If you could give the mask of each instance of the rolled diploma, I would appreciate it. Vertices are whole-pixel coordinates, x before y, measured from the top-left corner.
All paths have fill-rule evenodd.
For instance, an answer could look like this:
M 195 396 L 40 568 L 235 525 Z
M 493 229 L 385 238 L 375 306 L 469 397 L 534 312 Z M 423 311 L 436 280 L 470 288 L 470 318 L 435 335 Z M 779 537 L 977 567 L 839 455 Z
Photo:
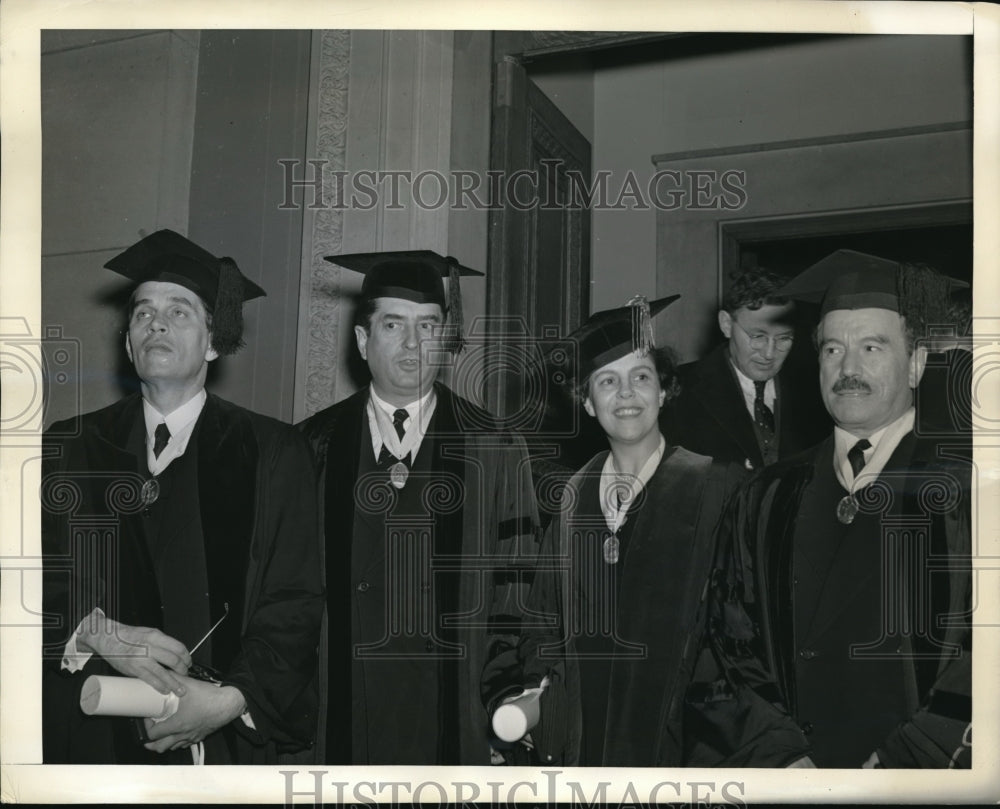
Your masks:
M 492 725 L 494 732 L 499 739 L 506 742 L 517 742 L 536 726 L 540 718 L 540 706 L 539 702 L 542 694 L 549 683 L 548 677 L 544 677 L 539 687 L 525 690 L 519 696 L 508 698 L 493 712 Z
M 179 698 L 173 692 L 162 694 L 140 679 L 129 677 L 90 675 L 83 684 L 80 699 L 81 710 L 87 715 L 116 716 L 150 718 L 156 721 L 163 721 L 175 713 L 179 705 Z

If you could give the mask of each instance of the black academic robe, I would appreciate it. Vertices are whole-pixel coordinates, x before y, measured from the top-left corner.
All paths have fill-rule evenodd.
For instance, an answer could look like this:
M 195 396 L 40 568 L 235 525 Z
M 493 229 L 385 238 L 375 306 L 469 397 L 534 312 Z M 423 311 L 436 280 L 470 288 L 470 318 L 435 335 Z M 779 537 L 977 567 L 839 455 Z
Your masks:
M 762 468 L 764 461 L 751 416 L 728 355 L 728 346 L 724 342 L 698 362 L 686 364 L 679 369 L 681 392 L 675 401 L 661 410 L 661 427 L 670 440 L 696 453 L 743 465 L 749 470 Z M 822 406 L 814 378 L 797 385 L 791 385 L 784 370 L 775 377 L 776 397 L 774 412 L 777 431 L 779 459 L 791 457 L 818 442 L 831 428 L 829 418 Z
M 570 479 L 562 496 L 563 509 L 547 530 L 543 553 L 553 574 L 542 578 L 532 594 L 534 609 L 545 610 L 557 602 L 560 631 L 527 633 L 521 647 L 525 667 L 538 669 L 547 659 L 553 684 L 543 697 L 540 728 L 532 734 L 542 763 L 554 760 L 576 766 L 677 766 L 682 763 L 683 697 L 692 672 L 703 613 L 702 598 L 714 556 L 715 529 L 727 497 L 743 477 L 743 470 L 679 448 L 670 448 L 628 513 L 621 532 L 620 560 L 611 566 L 603 558 L 603 544 L 610 535 L 599 507 L 598 481 L 608 452 L 599 453 Z M 551 726 L 554 721 L 565 735 L 562 739 Z
M 206 739 L 206 750 L 218 749 L 223 759 L 205 756 L 211 762 L 260 763 L 276 762 L 278 754 L 307 748 L 315 737 L 317 691 L 317 648 L 323 600 L 318 564 L 319 555 L 313 466 L 307 445 L 293 428 L 209 395 L 185 453 L 166 467 L 162 500 L 145 508 L 139 492 L 147 474 L 142 402 L 138 394 L 54 428 L 45 443 L 46 459 L 41 491 L 46 602 L 44 712 L 45 762 L 94 763 L 191 761 L 188 750 L 181 756 L 147 754 L 136 741 L 131 721 L 85 716 L 79 708 L 79 689 L 89 673 L 115 674 L 108 664 L 95 655 L 79 673 L 68 673 L 60 665 L 65 643 L 82 618 L 98 607 L 118 623 L 159 628 L 186 626 L 194 637 L 177 638 L 190 647 L 229 609 L 229 613 L 209 639 L 209 664 L 244 695 L 255 729 L 239 718 Z M 203 606 L 186 612 L 187 601 Z
M 494 645 L 515 646 L 539 539 L 537 508 L 523 439 L 495 428 L 495 420 L 486 412 L 437 383 L 435 412 L 402 495 L 407 499 L 408 516 L 400 523 L 395 492 L 384 469 L 376 469 L 366 414 L 368 388 L 315 415 L 300 425 L 313 447 L 318 462 L 323 513 L 328 621 L 323 651 L 320 737 L 326 749 L 319 751 L 322 763 L 439 764 L 489 764 L 491 739 L 483 683 Z M 408 642 L 396 634 L 391 643 L 415 643 L 410 660 L 399 659 L 394 676 L 391 661 L 363 662 L 354 644 L 371 638 L 371 618 L 379 612 L 369 601 L 404 598 L 409 589 L 386 581 L 384 558 L 389 528 L 406 530 L 409 519 L 413 538 L 431 548 L 426 589 L 427 624 L 410 626 Z M 372 734 L 360 714 L 382 722 L 395 677 L 398 690 L 413 693 L 415 676 L 420 679 L 427 703 L 438 706 L 432 725 L 418 708 L 399 714 L 392 726 L 404 739 Z
M 968 767 L 970 754 L 971 679 L 970 468 L 967 445 L 920 440 L 911 432 L 899 444 L 876 481 L 858 494 L 861 511 L 849 527 L 836 520 L 836 504 L 846 493 L 832 474 L 833 436 L 807 453 L 768 468 L 750 480 L 730 503 L 722 529 L 723 550 L 713 582 L 710 627 L 699 683 L 690 690 L 694 763 L 745 766 L 785 766 L 806 753 L 821 767 L 860 767 L 874 751 L 884 767 Z

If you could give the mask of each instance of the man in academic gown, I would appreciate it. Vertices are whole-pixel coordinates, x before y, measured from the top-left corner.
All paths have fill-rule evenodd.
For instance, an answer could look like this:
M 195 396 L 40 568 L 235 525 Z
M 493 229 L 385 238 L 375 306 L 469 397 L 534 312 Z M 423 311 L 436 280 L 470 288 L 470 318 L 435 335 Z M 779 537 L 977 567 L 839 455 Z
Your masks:
M 710 636 L 700 682 L 689 693 L 692 762 L 752 766 L 885 767 L 970 767 L 971 758 L 971 702 L 970 447 L 967 435 L 925 438 L 914 430 L 913 394 L 924 369 L 926 350 L 918 341 L 930 325 L 944 324 L 950 280 L 921 265 L 907 265 L 848 250 L 837 251 L 790 282 L 781 294 L 822 303 L 816 339 L 819 350 L 821 396 L 836 425 L 833 434 L 810 451 L 766 469 L 750 480 L 728 507 L 720 538 L 727 544 L 712 588 Z
M 666 436 L 693 452 L 742 465 L 750 471 L 784 458 L 789 457 L 819 441 L 829 430 L 831 424 L 819 401 L 812 378 L 803 378 L 785 367 L 795 342 L 794 303 L 777 293 L 787 279 L 760 267 L 751 267 L 736 277 L 727 291 L 718 315 L 719 328 L 727 340 L 700 360 L 680 367 L 681 396 L 661 413 L 661 420 Z
M 219 259 L 173 231 L 161 230 L 140 241 L 105 265 L 137 283 L 129 303 L 125 348 L 140 380 L 140 392 L 50 431 L 42 489 L 47 616 L 44 697 L 44 756 L 47 763 L 266 763 L 311 745 L 316 722 L 317 652 L 322 606 L 314 478 L 309 449 L 295 429 L 222 400 L 204 390 L 208 363 L 241 346 L 243 301 L 265 294 L 227 258 Z M 84 715 L 80 703 L 81 689 L 90 674 L 132 676 L 179 700 L 176 713 L 162 721 Z
M 490 764 L 489 719 L 480 691 L 492 643 L 507 643 L 518 628 L 537 544 L 537 512 L 523 439 L 496 428 L 495 420 L 481 408 L 436 381 L 443 351 L 439 336 L 450 310 L 453 351 L 461 339 L 459 265 L 428 251 L 329 257 L 332 262 L 366 273 L 354 325 L 358 349 L 371 373 L 371 384 L 347 399 L 312 416 L 301 426 L 317 454 L 324 528 L 328 623 L 321 734 L 325 764 Z M 442 275 L 449 275 L 450 305 L 446 304 Z

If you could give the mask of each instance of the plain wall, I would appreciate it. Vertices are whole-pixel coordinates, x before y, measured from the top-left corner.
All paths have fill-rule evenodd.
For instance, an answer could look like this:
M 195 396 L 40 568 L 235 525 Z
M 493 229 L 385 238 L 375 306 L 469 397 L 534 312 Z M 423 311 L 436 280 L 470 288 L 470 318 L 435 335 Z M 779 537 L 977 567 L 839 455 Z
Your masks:
M 58 329 L 80 359 L 77 368 L 63 384 L 50 377 L 45 424 L 108 404 L 121 396 L 131 381 L 120 330 L 125 323 L 119 293 L 127 283 L 102 265 L 115 254 L 160 226 L 187 231 L 199 38 L 198 32 L 142 31 L 44 31 L 41 62 L 43 163 L 42 186 L 42 328 Z
M 107 405 L 136 386 L 123 347 L 124 304 L 128 283 L 102 267 L 107 260 L 142 237 L 166 226 L 186 235 L 216 254 L 233 256 L 243 272 L 266 288 L 268 297 L 245 306 L 247 347 L 239 354 L 213 362 L 208 389 L 245 407 L 288 420 L 292 417 L 302 229 L 302 209 L 281 210 L 285 180 L 278 159 L 303 159 L 309 80 L 310 32 L 46 31 L 42 42 L 43 222 L 42 303 L 43 326 L 69 341 L 79 357 L 79 372 L 60 384 L 58 374 L 50 374 L 46 423 Z
M 211 391 L 250 409 L 290 422 L 293 412 L 303 218 L 302 206 L 283 206 L 286 195 L 286 170 L 278 160 L 305 160 L 311 31 L 206 31 L 202 33 L 192 157 L 189 237 L 216 255 L 233 257 L 244 274 L 262 286 L 268 296 L 244 304 L 246 346 L 238 353 L 215 362 L 209 386 Z
M 593 145 L 595 124 L 595 77 L 589 54 L 569 54 L 534 65 L 529 63 L 526 68 L 529 77 L 561 111 L 589 142 Z
M 971 120 L 970 39 L 963 37 L 905 36 L 862 36 L 829 38 L 729 52 L 599 68 L 594 74 L 594 168 L 611 170 L 615 179 L 633 171 L 643 188 L 655 170 L 650 158 L 654 155 Z M 597 210 L 593 217 L 592 309 L 596 310 L 620 305 L 633 294 L 657 295 L 674 290 L 656 289 L 656 209 L 642 210 Z M 717 266 L 673 268 L 676 273 L 717 273 Z M 714 307 L 715 302 L 699 291 L 688 306 Z M 682 39 L 661 44 L 664 53 L 687 47 Z

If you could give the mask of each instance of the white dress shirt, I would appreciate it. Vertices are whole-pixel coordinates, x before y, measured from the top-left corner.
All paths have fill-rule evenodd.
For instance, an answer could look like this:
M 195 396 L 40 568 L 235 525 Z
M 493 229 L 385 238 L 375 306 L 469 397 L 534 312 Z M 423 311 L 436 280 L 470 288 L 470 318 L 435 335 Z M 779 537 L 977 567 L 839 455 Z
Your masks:
M 896 420 L 868 437 L 871 447 L 864 451 L 865 465 L 855 481 L 852 468 L 848 459 L 848 452 L 860 439 L 839 427 L 834 427 L 834 469 L 839 482 L 849 492 L 853 493 L 873 482 L 878 476 L 904 436 L 913 430 L 915 415 L 915 410 L 911 407 Z
M 740 386 L 746 407 L 752 419 L 756 419 L 754 407 L 756 396 L 755 382 L 743 373 L 735 363 L 730 362 Z M 773 377 L 766 381 L 764 392 L 764 402 L 774 414 L 776 398 L 776 386 Z
M 599 485 L 599 495 L 602 511 L 609 529 L 613 534 L 620 528 L 631 505 L 643 489 L 658 467 L 665 451 L 665 438 L 660 434 L 658 447 L 649 457 L 637 475 L 619 473 L 615 467 L 613 454 L 609 452 L 602 469 Z
M 183 454 L 193 431 L 194 427 L 207 399 L 207 392 L 202 388 L 194 397 L 167 415 L 160 414 L 152 404 L 144 398 L 143 405 L 146 433 L 147 464 L 151 474 L 158 475 L 175 459 Z M 155 430 L 160 423 L 165 423 L 170 433 L 170 439 L 158 458 L 153 453 Z
M 415 460 L 430 421 L 436 407 L 436 395 L 433 388 L 421 398 L 405 406 L 408 416 L 404 423 L 405 434 L 400 441 L 393 424 L 394 413 L 398 408 L 380 398 L 372 386 L 366 410 L 368 414 L 373 453 L 376 459 L 380 456 L 384 445 L 399 461 L 410 454 L 411 464 Z

